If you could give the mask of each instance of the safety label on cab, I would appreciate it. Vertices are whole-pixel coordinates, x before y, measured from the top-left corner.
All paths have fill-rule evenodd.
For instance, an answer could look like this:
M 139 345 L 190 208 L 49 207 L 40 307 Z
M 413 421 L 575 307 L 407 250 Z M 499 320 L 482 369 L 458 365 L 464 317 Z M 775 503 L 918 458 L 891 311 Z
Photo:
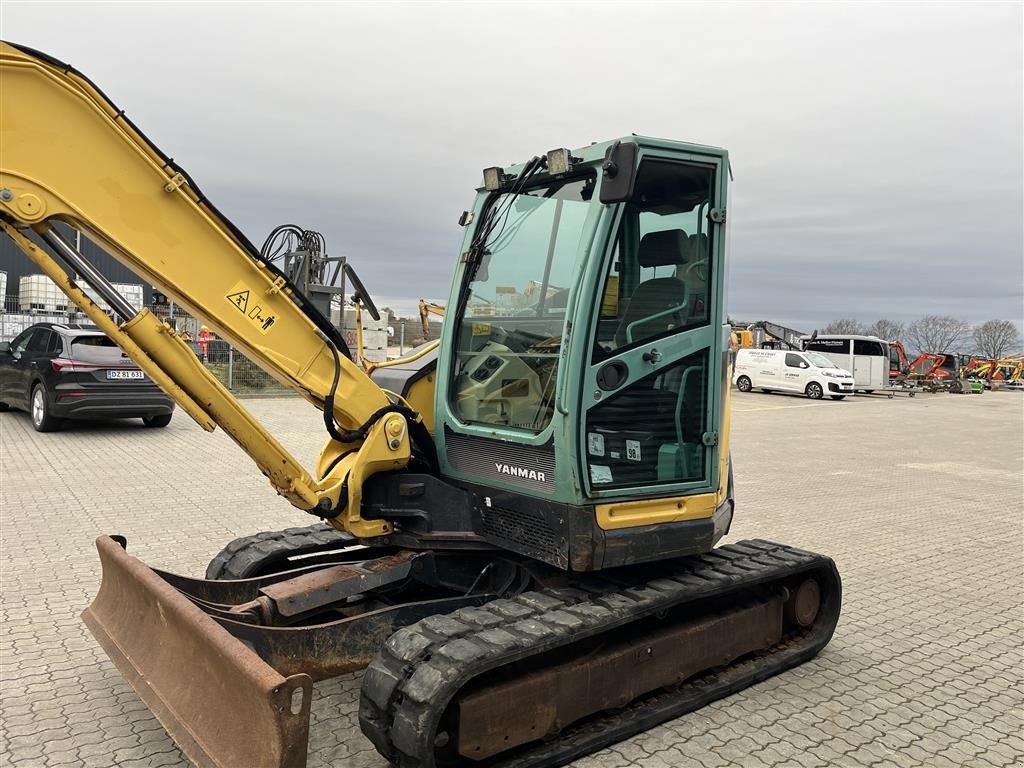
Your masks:
M 243 282 L 239 280 L 226 295 L 226 300 L 255 325 L 257 330 L 262 334 L 266 334 L 276 321 L 276 316 L 267 309 L 261 306 L 258 295 Z
M 640 441 L 632 440 L 625 440 L 626 450 L 626 458 L 631 461 L 638 462 L 642 461 L 641 449 L 641 445 Z

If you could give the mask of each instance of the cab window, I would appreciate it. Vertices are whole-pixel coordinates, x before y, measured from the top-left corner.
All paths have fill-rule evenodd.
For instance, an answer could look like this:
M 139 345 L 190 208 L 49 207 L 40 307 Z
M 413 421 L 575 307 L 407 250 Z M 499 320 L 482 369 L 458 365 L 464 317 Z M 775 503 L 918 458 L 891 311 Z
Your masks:
M 624 205 L 610 260 L 604 277 L 599 320 L 592 357 L 596 362 L 643 343 L 708 324 L 711 292 L 710 246 L 707 217 L 713 188 L 713 170 L 703 166 L 653 160 L 644 162 L 639 173 L 633 201 Z
M 883 345 L 879 342 L 857 339 L 853 343 L 853 351 L 854 355 L 869 356 L 885 356 L 885 351 Z
M 812 351 L 824 353 L 837 353 L 844 354 L 850 352 L 850 341 L 847 339 L 816 339 L 806 341 L 802 347 L 807 351 Z
M 489 203 L 497 213 L 480 261 L 469 269 L 467 288 L 456 327 L 452 396 L 453 411 L 465 423 L 502 426 L 538 434 L 551 422 L 568 296 L 582 265 L 576 262 L 595 182 L 593 172 L 583 177 L 551 180 L 517 194 L 501 194 Z
M 785 366 L 797 368 L 808 367 L 806 360 L 800 355 L 792 353 L 787 353 L 785 359 Z
M 639 167 L 633 198 L 622 206 L 600 289 L 598 320 L 592 344 L 592 363 L 597 364 L 636 347 L 710 325 L 712 313 L 712 276 L 708 213 L 715 197 L 714 169 L 704 165 L 656 159 L 644 159 Z M 714 371 L 712 351 L 705 346 L 678 360 L 653 365 L 648 374 L 636 378 L 587 409 L 584 427 L 588 476 L 591 487 L 601 492 L 621 488 L 701 481 L 709 474 L 714 450 L 703 439 L 709 430 L 709 389 Z

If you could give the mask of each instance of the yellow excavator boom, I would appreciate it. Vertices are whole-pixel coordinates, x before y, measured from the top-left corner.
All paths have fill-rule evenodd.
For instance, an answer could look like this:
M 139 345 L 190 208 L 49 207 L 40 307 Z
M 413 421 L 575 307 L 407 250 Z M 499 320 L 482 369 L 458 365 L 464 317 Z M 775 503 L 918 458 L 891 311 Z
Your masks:
M 445 307 L 440 304 L 419 299 L 418 306 L 424 340 L 430 340 L 431 332 L 429 315 L 433 314 L 442 318 L 445 313 Z
M 409 426 L 417 417 L 387 396 L 348 356 L 342 338 L 272 266 L 262 261 L 254 246 L 207 200 L 188 175 L 144 136 L 110 100 L 83 75 L 37 52 L 0 42 L 0 112 L 3 118 L 0 169 L 0 224 L 13 241 L 152 377 L 205 430 L 221 426 L 252 458 L 279 493 L 300 509 L 311 510 L 359 537 L 389 534 L 390 524 L 360 518 L 361 479 L 374 472 L 405 467 L 411 452 Z M 324 420 L 332 436 L 323 450 L 315 475 L 306 470 L 199 362 L 187 345 L 156 316 L 111 297 L 122 322 L 114 323 L 77 287 L 82 280 L 108 296 L 113 289 L 54 227 L 57 221 L 71 226 L 108 251 L 117 260 L 197 316 L 266 371 L 321 409 L 329 407 L 333 421 Z M 41 247 L 28 236 L 29 229 L 50 247 Z

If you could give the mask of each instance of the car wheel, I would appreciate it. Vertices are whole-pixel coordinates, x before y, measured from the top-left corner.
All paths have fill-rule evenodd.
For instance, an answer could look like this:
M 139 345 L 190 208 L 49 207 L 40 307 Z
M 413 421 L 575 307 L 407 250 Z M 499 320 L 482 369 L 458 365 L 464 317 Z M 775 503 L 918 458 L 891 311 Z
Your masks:
M 816 382 L 811 382 L 806 386 L 805 393 L 808 398 L 817 400 L 823 398 L 823 390 L 820 384 Z
M 33 388 L 30 404 L 30 416 L 34 429 L 39 432 L 47 432 L 59 429 L 60 425 L 60 420 L 52 416 L 45 388 L 42 384 L 38 384 Z
M 845 396 L 841 395 L 833 395 L 832 394 L 831 399 L 838 401 L 845 399 Z
M 172 414 L 161 415 L 148 417 L 144 417 L 143 421 L 146 427 L 155 428 L 162 428 L 167 426 L 170 422 L 172 418 Z
M 737 379 L 736 385 L 738 390 L 742 392 L 750 392 L 752 388 L 752 383 L 749 377 L 742 376 Z

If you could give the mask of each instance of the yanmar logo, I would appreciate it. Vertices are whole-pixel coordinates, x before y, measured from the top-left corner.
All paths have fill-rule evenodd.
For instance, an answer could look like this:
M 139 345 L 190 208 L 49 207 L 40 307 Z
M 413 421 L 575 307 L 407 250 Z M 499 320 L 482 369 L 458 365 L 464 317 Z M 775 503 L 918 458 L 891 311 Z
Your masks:
M 514 477 L 527 479 L 542 482 L 546 482 L 546 476 L 544 472 L 539 472 L 531 469 L 495 462 L 494 465 L 496 470 L 500 473 Z

